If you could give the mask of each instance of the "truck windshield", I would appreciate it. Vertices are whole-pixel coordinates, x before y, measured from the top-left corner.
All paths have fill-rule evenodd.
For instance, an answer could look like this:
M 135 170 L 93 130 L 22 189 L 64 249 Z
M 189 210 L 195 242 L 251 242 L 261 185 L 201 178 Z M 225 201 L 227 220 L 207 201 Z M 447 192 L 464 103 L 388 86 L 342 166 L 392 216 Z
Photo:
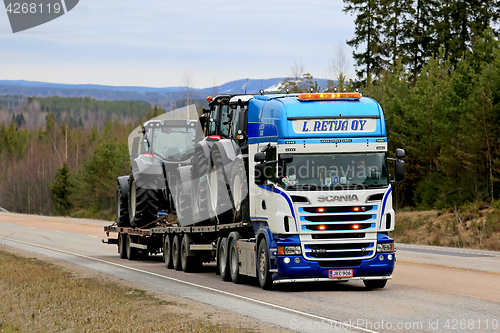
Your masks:
M 194 153 L 195 128 L 177 127 L 162 127 L 153 129 L 152 137 L 153 143 L 152 141 L 153 152 L 166 160 L 175 161 L 180 161 L 186 158 L 187 155 Z
M 288 190 L 340 190 L 348 188 L 353 188 L 358 189 L 383 187 L 389 184 L 386 153 L 338 153 L 336 154 L 299 154 L 293 155 L 293 160 L 287 164 L 284 160 L 279 159 L 278 181 L 280 186 Z

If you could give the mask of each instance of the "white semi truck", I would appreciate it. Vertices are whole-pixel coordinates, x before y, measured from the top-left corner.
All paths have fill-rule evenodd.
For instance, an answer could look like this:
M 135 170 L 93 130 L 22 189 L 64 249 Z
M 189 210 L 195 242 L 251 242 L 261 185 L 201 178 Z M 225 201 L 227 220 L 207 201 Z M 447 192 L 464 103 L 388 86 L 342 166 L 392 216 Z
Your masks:
M 238 283 L 241 276 L 257 277 L 261 287 L 266 289 L 277 283 L 362 280 L 367 288 L 383 288 L 393 272 L 395 260 L 394 240 L 388 235 L 394 228 L 395 216 L 392 204 L 392 185 L 404 179 L 404 150 L 397 149 L 395 158 L 387 158 L 388 146 L 383 112 L 379 104 L 371 98 L 362 97 L 359 92 L 294 94 L 221 96 L 211 99 L 203 123 L 205 138 L 195 143 L 192 157 L 187 164 L 179 165 L 176 178 L 166 186 L 175 186 L 174 194 L 180 198 L 189 198 L 191 209 L 183 209 L 184 222 L 167 218 L 176 212 L 175 201 L 170 210 L 163 211 L 153 226 L 147 229 L 113 225 L 105 228 L 106 233 L 118 234 L 118 238 L 108 238 L 107 243 L 117 243 L 122 257 L 134 259 L 140 254 L 162 253 L 167 267 L 188 271 L 199 270 L 203 262 L 215 260 L 222 279 Z

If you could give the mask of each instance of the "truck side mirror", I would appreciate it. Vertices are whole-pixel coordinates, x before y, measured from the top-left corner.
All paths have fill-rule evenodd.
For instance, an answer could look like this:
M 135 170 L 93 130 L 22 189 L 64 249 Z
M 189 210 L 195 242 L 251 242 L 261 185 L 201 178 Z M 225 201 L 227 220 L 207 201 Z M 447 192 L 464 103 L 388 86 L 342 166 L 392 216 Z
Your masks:
M 396 160 L 395 163 L 395 181 L 398 182 L 403 181 L 405 177 L 405 165 L 403 160 Z M 403 152 L 404 154 L 404 151 Z
M 266 160 L 266 156 L 265 153 L 261 152 L 259 152 L 254 155 L 254 162 L 258 163 L 262 163 Z
M 404 159 L 405 157 L 405 150 L 400 148 L 397 148 L 396 151 L 396 157 L 399 159 Z

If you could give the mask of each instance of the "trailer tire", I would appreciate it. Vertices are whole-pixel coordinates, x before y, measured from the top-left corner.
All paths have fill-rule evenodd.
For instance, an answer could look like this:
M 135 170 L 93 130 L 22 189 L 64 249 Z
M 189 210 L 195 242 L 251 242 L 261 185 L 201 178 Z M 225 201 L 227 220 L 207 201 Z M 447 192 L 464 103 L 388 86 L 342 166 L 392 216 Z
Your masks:
M 138 228 L 149 228 L 153 227 L 152 222 L 156 220 L 157 218 L 159 199 L 159 191 L 138 186 L 132 173 L 129 179 L 129 212 L 130 226 Z M 148 186 L 153 188 L 155 186 Z
M 167 269 L 172 269 L 174 268 L 173 264 L 172 251 L 172 238 L 169 234 L 165 234 L 164 241 L 163 254 L 163 258 Z
M 272 284 L 272 279 L 271 274 L 269 271 L 269 251 L 266 239 L 262 238 L 258 245 L 257 270 L 257 275 L 261 288 L 265 290 L 270 288 Z
M 380 289 L 385 287 L 387 283 L 387 280 L 363 280 L 363 282 L 366 288 L 370 290 L 375 289 Z
M 184 235 L 181 242 L 180 253 L 182 270 L 185 272 L 194 272 L 198 271 L 201 267 L 202 263 L 201 261 L 198 257 L 194 256 L 188 256 L 189 250 L 188 236 Z
M 118 179 L 116 188 L 115 199 L 116 218 L 116 222 L 117 226 L 122 227 L 130 227 L 129 209 L 128 204 L 129 206 L 128 200 L 129 190 L 128 185 L 125 181 L 121 183 Z
M 237 244 L 237 240 L 236 239 L 232 239 L 230 245 L 229 260 L 229 264 L 231 279 L 233 283 L 237 284 L 241 281 L 241 277 L 239 273 L 239 256 Z
M 225 237 L 221 239 L 219 248 L 217 254 L 217 259 L 219 268 L 219 272 L 223 281 L 229 281 L 231 280 L 231 276 L 229 270 L 229 262 L 228 253 L 229 255 L 228 246 L 228 239 Z
M 176 234 L 173 238 L 172 247 L 172 258 L 173 268 L 178 271 L 182 271 L 181 256 L 181 249 L 180 251 L 181 244 L 180 239 L 181 235 Z
M 132 241 L 131 238 L 130 234 L 127 234 L 126 239 L 126 253 L 128 260 L 136 260 L 137 258 L 137 249 L 131 246 Z
M 119 233 L 118 238 L 118 252 L 121 259 L 127 259 L 126 244 L 126 234 Z

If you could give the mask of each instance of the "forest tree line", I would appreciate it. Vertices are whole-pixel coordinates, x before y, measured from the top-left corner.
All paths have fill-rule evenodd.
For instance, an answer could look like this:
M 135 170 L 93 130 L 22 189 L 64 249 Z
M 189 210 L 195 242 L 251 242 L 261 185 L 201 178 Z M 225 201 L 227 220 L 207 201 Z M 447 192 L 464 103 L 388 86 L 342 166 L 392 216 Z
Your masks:
M 407 177 L 398 189 L 399 205 L 414 206 L 421 208 L 448 208 L 472 202 L 497 202 L 500 195 L 500 45 L 498 33 L 498 25 L 500 17 L 500 2 L 493 0 L 480 1 L 392 0 L 344 0 L 345 6 L 344 11 L 355 16 L 355 37 L 346 43 L 356 48 L 353 54 L 357 71 L 357 80 L 354 84 L 359 87 L 365 96 L 372 97 L 380 103 L 384 111 L 388 133 L 390 153 L 399 147 L 407 150 L 406 164 Z
M 75 98 L 49 98 L 49 102 L 40 104 L 39 109 L 45 112 L 44 126 L 30 130 L 25 124 L 20 126 L 14 121 L 0 124 L 0 206 L 12 212 L 47 215 L 67 215 L 110 219 L 113 215 L 114 194 L 117 176 L 130 173 L 130 164 L 127 139 L 132 130 L 144 120 L 149 119 L 164 112 L 161 108 L 148 106 L 142 111 L 142 103 L 135 104 L 136 111 L 121 109 L 121 116 L 113 112 L 131 102 L 108 102 L 79 100 L 77 105 L 85 104 L 80 110 L 84 109 L 94 123 L 89 122 L 87 126 L 69 126 L 67 118 L 75 108 Z M 108 115 L 106 123 L 102 124 L 103 120 L 102 115 Z M 23 106 L 33 105 L 33 99 Z M 57 117 L 59 113 L 66 117 Z

